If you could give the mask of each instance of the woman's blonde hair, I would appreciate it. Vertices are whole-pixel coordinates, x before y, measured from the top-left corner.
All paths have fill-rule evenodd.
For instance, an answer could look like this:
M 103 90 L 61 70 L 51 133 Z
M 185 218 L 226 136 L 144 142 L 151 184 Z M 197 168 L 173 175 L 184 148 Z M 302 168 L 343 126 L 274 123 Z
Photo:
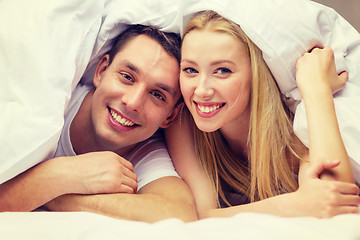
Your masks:
M 195 145 L 198 156 L 205 171 L 211 180 L 216 191 L 223 201 L 230 206 L 222 186 L 224 182 L 237 191 L 246 195 L 251 202 L 267 198 L 285 192 L 290 192 L 296 190 L 298 186 L 294 172 L 298 161 L 305 148 L 295 136 L 292 130 L 291 113 L 282 101 L 279 89 L 271 73 L 263 59 L 261 50 L 251 41 L 238 25 L 213 11 L 204 11 L 195 15 L 189 22 L 185 28 L 183 38 L 192 30 L 204 30 L 230 34 L 247 47 L 251 63 L 252 72 L 251 95 L 250 103 L 251 107 L 251 113 L 249 126 L 248 143 L 250 151 L 248 159 L 236 155 L 231 151 L 219 130 L 209 133 L 200 131 L 193 123 Z

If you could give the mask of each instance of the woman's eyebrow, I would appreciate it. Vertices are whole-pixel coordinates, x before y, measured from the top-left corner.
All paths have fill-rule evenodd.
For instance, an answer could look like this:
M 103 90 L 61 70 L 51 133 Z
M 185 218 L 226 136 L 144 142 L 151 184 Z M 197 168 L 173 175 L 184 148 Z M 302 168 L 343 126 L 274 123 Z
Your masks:
M 187 63 L 196 65 L 198 64 L 194 61 L 187 59 L 183 59 L 182 58 L 181 63 Z
M 233 61 L 225 59 L 221 60 L 221 59 L 210 63 L 211 66 L 225 63 L 232 64 L 234 65 L 235 63 Z M 188 59 L 184 59 L 180 62 L 182 63 L 186 63 L 196 65 L 198 64 L 194 61 Z
M 211 62 L 210 66 L 211 65 L 212 66 L 226 63 L 229 64 L 235 65 L 236 64 L 232 61 L 228 60 L 216 60 L 218 61 Z

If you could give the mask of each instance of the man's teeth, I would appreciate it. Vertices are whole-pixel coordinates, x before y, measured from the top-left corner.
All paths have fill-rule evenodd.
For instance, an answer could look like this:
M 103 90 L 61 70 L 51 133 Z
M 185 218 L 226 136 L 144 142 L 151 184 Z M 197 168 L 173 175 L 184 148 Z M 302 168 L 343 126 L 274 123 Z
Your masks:
M 220 108 L 221 106 L 222 105 L 212 106 L 211 107 L 205 106 L 207 107 L 203 106 L 197 105 L 199 110 L 204 113 L 209 113 L 215 111 L 215 110 Z
M 135 125 L 134 123 L 130 121 L 125 119 L 126 118 L 123 118 L 114 111 L 115 110 L 110 109 L 110 112 L 114 120 L 120 124 L 124 126 L 125 126 L 129 127 Z

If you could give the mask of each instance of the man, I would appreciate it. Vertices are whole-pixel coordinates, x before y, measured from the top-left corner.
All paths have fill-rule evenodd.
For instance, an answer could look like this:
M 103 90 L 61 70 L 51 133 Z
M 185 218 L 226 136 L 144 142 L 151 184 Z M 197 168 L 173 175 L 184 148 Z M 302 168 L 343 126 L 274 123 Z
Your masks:
M 96 68 L 93 81 L 95 88 L 79 85 L 75 90 L 65 116 L 65 125 L 54 158 L 38 165 L 0 186 L 0 211 L 31 211 L 45 204 L 48 209 L 59 211 L 90 211 L 121 218 L 146 221 L 150 222 L 170 217 L 176 217 L 188 221 L 196 219 L 194 202 L 190 191 L 185 183 L 177 176 L 159 133 L 152 136 L 160 128 L 167 128 L 177 115 L 181 107 L 179 83 L 180 40 L 179 35 L 161 32 L 155 28 L 138 25 L 130 27 L 120 35 L 112 50 L 101 59 Z

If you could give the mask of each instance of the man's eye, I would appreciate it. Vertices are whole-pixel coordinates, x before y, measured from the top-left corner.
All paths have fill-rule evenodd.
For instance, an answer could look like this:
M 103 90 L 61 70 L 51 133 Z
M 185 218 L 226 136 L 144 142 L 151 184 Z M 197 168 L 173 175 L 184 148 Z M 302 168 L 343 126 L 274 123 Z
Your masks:
M 230 69 L 226 68 L 219 68 L 215 70 L 215 74 L 225 74 L 232 73 L 232 71 Z
M 160 100 L 165 101 L 165 98 L 161 93 L 154 91 L 150 93 L 156 98 Z
M 198 73 L 198 71 L 196 69 L 188 67 L 189 68 L 184 68 L 183 71 L 189 74 Z
M 133 78 L 129 75 L 125 73 L 121 73 L 121 74 L 125 80 L 133 82 Z

